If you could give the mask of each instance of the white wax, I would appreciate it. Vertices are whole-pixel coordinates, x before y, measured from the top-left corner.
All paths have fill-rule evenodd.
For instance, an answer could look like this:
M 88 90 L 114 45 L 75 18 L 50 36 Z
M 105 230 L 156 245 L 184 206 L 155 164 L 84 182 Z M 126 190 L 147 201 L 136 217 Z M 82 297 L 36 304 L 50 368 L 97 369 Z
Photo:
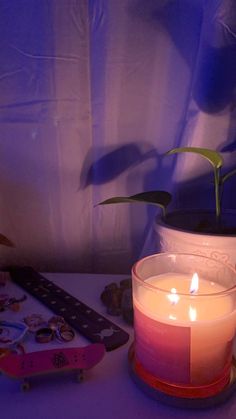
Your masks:
M 154 338 L 155 332 L 158 337 L 158 327 L 165 325 L 172 325 L 180 329 L 176 330 L 180 337 L 184 326 L 190 329 L 190 341 L 185 344 L 189 345 L 190 355 L 190 378 L 189 383 L 200 385 L 209 383 L 220 375 L 230 356 L 230 351 L 235 330 L 235 313 L 233 305 L 233 300 L 230 295 L 221 296 L 216 294 L 226 290 L 222 285 L 199 278 L 199 290 L 191 295 L 190 290 L 191 276 L 174 273 L 168 273 L 148 278 L 145 282 L 157 288 L 150 289 L 144 286 L 137 287 L 134 293 L 135 331 L 137 336 L 136 347 L 139 359 L 143 365 L 147 365 L 149 370 L 153 367 L 158 373 L 158 366 L 153 365 L 154 361 L 155 345 L 159 346 Z M 156 350 L 157 363 L 165 364 L 165 350 L 162 360 L 158 359 L 158 350 Z M 204 296 L 214 292 L 215 296 Z M 166 353 L 166 359 L 170 355 Z M 169 329 L 166 327 L 167 334 Z M 169 347 L 167 343 L 167 352 Z
M 148 278 L 145 282 L 157 288 L 157 292 L 144 287 L 140 288 L 137 299 L 142 306 L 146 314 L 150 317 L 167 322 L 175 321 L 175 324 L 187 325 L 193 321 L 213 321 L 219 318 L 227 315 L 232 312 L 233 306 L 233 302 L 230 296 L 220 297 L 213 295 L 225 291 L 225 288 L 217 283 L 200 278 L 198 291 L 190 293 L 191 277 L 190 275 L 175 273 L 170 273 Z M 196 311 L 196 319 L 192 321 L 191 314 Z M 176 297 L 172 291 L 174 287 Z M 175 302 L 176 299 L 179 301 Z

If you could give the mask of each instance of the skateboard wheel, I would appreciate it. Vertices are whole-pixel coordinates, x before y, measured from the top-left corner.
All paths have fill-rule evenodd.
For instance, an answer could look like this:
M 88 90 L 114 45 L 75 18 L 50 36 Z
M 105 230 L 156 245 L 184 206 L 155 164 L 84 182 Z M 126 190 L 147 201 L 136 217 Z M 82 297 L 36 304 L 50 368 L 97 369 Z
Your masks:
M 82 382 L 84 378 L 84 374 L 82 369 L 77 371 L 76 372 L 76 381 L 78 382 Z
M 21 390 L 24 391 L 24 392 L 29 390 L 30 389 L 30 385 L 29 381 L 24 381 L 21 385 Z

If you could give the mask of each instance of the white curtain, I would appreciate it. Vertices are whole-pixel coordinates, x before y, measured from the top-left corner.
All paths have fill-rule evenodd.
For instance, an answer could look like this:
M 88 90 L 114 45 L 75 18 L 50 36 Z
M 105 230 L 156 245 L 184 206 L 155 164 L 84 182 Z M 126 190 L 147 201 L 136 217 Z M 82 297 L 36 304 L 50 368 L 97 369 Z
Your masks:
M 176 182 L 188 182 L 197 172 L 202 176 L 208 169 L 207 165 L 184 158 L 176 165 L 174 160 L 163 156 L 166 151 L 175 146 L 188 145 L 211 147 L 225 150 L 225 158 L 228 165 L 233 164 L 235 135 L 236 15 L 235 0 L 4 0 L 0 0 L 0 194 L 0 231 L 15 243 L 14 249 L 1 246 L 1 265 L 30 265 L 41 271 L 127 273 L 135 260 L 152 250 L 154 243 L 150 233 L 156 210 L 139 205 L 95 206 L 98 202 L 115 195 L 130 195 L 146 190 L 163 189 L 175 192 Z M 183 202 L 193 203 L 188 194 L 177 196 L 179 206 Z M 229 189 L 228 200 L 233 207 L 235 202 Z

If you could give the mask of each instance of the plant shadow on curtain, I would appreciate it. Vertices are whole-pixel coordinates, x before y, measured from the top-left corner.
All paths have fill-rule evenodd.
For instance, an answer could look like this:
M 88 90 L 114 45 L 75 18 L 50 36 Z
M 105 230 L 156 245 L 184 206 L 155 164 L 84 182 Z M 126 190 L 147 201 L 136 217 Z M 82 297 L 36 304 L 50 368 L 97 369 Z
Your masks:
M 163 153 L 172 147 L 189 145 L 213 148 L 223 152 L 228 168 L 235 165 L 235 157 L 232 153 L 235 149 L 235 95 L 236 73 L 236 42 L 235 38 L 236 16 L 232 1 L 213 2 L 165 1 L 157 11 L 155 2 L 138 3 L 130 9 L 130 13 L 141 19 L 147 19 L 150 24 L 162 29 L 168 39 L 169 55 L 163 79 L 159 79 L 155 90 L 156 101 L 159 105 L 157 111 L 154 137 L 151 142 L 149 151 L 143 154 L 139 152 L 142 142 L 131 143 L 120 146 L 111 152 L 103 150 L 102 157 L 94 162 L 87 172 L 87 180 L 93 184 L 110 182 L 115 187 L 104 188 L 99 198 L 105 199 L 114 195 L 127 196 L 146 190 L 167 189 L 175 195 L 174 208 L 197 208 L 204 205 L 205 208 L 214 208 L 214 198 L 212 184 L 212 174 L 208 172 L 210 167 L 204 162 L 183 157 L 176 162 L 174 158 L 169 161 L 170 157 L 163 157 Z M 124 209 L 119 205 L 112 205 L 112 208 L 104 207 L 98 209 L 110 227 L 114 231 L 116 219 L 120 217 L 127 217 L 128 233 L 130 237 L 131 248 L 129 261 L 130 265 L 139 257 L 147 255 L 158 250 L 158 246 L 152 226 L 156 215 L 156 209 L 146 208 L 145 213 L 135 204 L 129 204 L 129 209 Z M 227 208 L 235 208 L 235 194 L 232 193 L 235 182 L 231 181 L 227 188 L 224 198 Z M 110 240 L 107 254 L 112 254 L 121 234 L 127 239 L 127 226 L 116 233 L 116 240 Z M 120 184 L 121 173 L 125 173 L 127 182 L 121 189 Z M 159 112 L 162 116 L 162 127 L 158 120 Z M 168 128 L 170 123 L 174 128 L 170 135 Z M 178 114 L 176 122 L 172 118 L 173 113 Z M 132 185 L 128 182 L 134 170 Z M 160 89 L 164 79 L 166 88 Z M 151 139 L 145 135 L 143 143 Z M 157 61 L 164 51 L 160 49 Z M 106 172 L 110 174 L 105 179 L 102 178 Z M 140 159 L 138 167 L 137 155 Z M 133 113 L 133 107 L 128 112 Z M 121 137 L 117 142 L 122 142 Z M 157 63 L 161 65 L 161 60 Z M 199 206 L 199 196 L 201 201 Z
M 157 250 L 152 228 L 156 213 L 155 208 L 138 205 L 114 205 L 107 207 L 96 206 L 100 201 L 116 195 L 126 196 L 147 190 L 167 190 L 174 194 L 177 207 L 198 205 L 198 192 L 208 207 L 212 206 L 209 185 L 208 166 L 194 159 L 162 157 L 172 147 L 188 145 L 214 148 L 223 151 L 228 168 L 234 165 L 236 148 L 235 144 L 236 22 L 233 0 L 122 0 L 57 0 L 13 1 L 1 0 L 0 5 L 0 25 L 2 49 L 0 67 L 0 86 L 1 90 L 0 115 L 1 130 L 0 143 L 1 182 L 0 231 L 15 243 L 14 250 L 1 248 L 1 264 L 29 264 L 42 271 L 117 273 L 129 273 L 132 265 L 139 257 Z M 228 187 L 225 198 L 230 207 L 235 207 L 232 181 Z

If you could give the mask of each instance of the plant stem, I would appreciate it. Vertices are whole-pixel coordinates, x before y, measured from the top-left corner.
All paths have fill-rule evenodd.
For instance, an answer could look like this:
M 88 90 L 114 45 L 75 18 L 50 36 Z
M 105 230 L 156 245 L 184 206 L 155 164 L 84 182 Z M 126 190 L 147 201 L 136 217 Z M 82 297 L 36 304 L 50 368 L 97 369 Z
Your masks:
M 216 217 L 217 225 L 219 222 L 221 209 L 220 206 L 220 195 L 219 191 L 220 177 L 220 170 L 216 168 L 214 171 L 215 195 L 215 203 L 216 213 Z

